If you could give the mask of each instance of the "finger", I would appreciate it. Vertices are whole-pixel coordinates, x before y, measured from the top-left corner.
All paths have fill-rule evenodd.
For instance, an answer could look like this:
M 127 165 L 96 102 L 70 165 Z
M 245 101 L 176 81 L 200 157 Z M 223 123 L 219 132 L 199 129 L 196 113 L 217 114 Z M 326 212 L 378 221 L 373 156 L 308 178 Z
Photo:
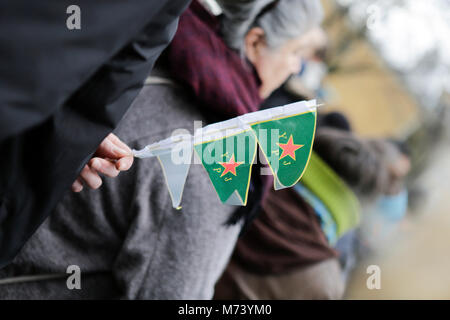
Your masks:
M 75 192 L 81 192 L 83 189 L 83 185 L 80 178 L 77 178 L 73 184 L 72 185 L 72 191 Z
M 92 189 L 97 189 L 101 186 L 102 182 L 101 178 L 100 177 L 97 173 L 97 172 L 92 169 L 87 165 L 85 165 L 85 166 L 81 172 L 80 176 L 87 185 L 89 187 Z
M 116 167 L 115 163 L 112 162 L 102 158 L 94 157 L 96 158 L 92 158 L 89 162 L 89 166 L 96 171 L 96 172 L 101 173 L 109 177 L 117 177 L 120 172 Z
M 133 163 L 134 157 L 132 156 L 128 156 L 122 158 L 117 161 L 116 161 L 115 165 L 118 170 L 123 171 L 129 170 Z
M 126 150 L 121 148 L 115 144 L 109 136 L 105 138 L 97 149 L 95 156 L 103 158 L 117 159 L 131 155 L 131 151 Z
M 131 156 L 132 152 L 132 151 L 128 145 L 126 144 L 115 135 L 112 132 L 109 136 L 109 137 L 113 143 L 121 149 L 128 151 Z

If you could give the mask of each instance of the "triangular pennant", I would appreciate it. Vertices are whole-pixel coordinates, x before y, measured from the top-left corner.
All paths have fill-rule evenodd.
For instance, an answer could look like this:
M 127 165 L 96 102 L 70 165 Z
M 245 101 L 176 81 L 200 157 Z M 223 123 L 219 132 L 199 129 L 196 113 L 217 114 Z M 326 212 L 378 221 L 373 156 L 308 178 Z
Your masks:
M 148 146 L 144 149 L 135 153 L 135 155 L 141 158 L 150 157 L 157 157 L 162 169 L 172 202 L 172 206 L 177 209 L 181 209 L 180 205 L 185 184 L 191 163 L 193 146 L 192 143 L 191 136 L 176 136 L 162 141 L 156 144 Z
M 224 203 L 234 205 L 246 205 L 251 173 L 251 169 L 256 153 L 256 138 L 251 130 L 246 130 L 221 137 L 213 140 L 203 139 L 208 141 L 195 144 L 194 148 L 208 174 L 211 181 L 220 199 Z
M 256 135 L 260 146 L 274 176 L 274 188 L 277 190 L 295 185 L 300 179 L 308 163 L 312 148 L 315 133 L 316 119 L 316 113 L 315 109 L 301 112 L 301 108 L 298 108 L 293 105 L 284 106 L 284 112 L 267 120 L 256 121 L 250 124 Z M 276 110 L 271 110 L 272 114 Z

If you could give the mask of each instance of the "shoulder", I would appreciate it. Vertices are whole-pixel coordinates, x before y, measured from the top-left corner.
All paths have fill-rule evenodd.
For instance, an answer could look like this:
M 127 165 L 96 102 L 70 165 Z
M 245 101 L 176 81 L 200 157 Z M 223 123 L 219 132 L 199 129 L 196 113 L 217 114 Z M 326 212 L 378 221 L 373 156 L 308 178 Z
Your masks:
M 176 129 L 187 129 L 192 135 L 194 128 L 194 121 L 204 121 L 204 118 L 200 112 L 193 97 L 182 87 L 164 84 L 164 85 L 145 85 L 120 123 L 115 132 L 122 140 L 129 144 L 136 142 L 142 142 L 146 144 L 157 142 L 156 136 L 160 136 L 164 139 L 169 137 Z

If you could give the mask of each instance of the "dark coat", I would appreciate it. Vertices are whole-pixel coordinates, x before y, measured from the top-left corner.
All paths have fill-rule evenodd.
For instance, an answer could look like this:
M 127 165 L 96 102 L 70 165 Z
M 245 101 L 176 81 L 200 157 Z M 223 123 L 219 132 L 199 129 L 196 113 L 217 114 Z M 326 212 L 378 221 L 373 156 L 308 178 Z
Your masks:
M 136 159 L 131 169 L 115 178 L 105 178 L 102 187 L 97 190 L 85 190 L 80 193 L 67 192 L 54 211 L 37 230 L 12 262 L 0 270 L 0 301 L 12 299 L 212 299 L 215 284 L 225 268 L 237 240 L 241 225 L 225 226 L 225 222 L 235 209 L 233 206 L 222 204 L 213 187 L 206 171 L 201 164 L 192 164 L 184 187 L 181 211 L 173 208 L 158 158 Z M 193 133 L 196 121 L 206 121 L 198 108 L 198 103 L 181 85 L 153 84 L 144 87 L 114 132 L 132 148 L 140 149 L 151 143 L 170 137 L 175 130 L 183 129 Z M 66 270 L 69 265 L 78 265 L 81 271 L 81 290 L 68 290 L 66 282 L 68 278 Z M 22 281 L 16 278 L 22 276 L 40 281 Z M 167 75 L 155 69 L 153 75 L 158 74 L 167 80 Z M 16 283 L 3 284 L 15 279 Z
M 0 268 L 11 260 L 46 217 L 51 213 L 63 194 L 70 186 L 102 140 L 114 129 L 140 90 L 157 57 L 170 41 L 176 30 L 178 17 L 188 4 L 189 0 L 120 0 L 98 1 L 80 0 L 76 3 L 81 9 L 81 30 L 69 30 L 66 26 L 66 8 L 73 3 L 67 0 L 50 1 L 0 0 L 0 217 Z

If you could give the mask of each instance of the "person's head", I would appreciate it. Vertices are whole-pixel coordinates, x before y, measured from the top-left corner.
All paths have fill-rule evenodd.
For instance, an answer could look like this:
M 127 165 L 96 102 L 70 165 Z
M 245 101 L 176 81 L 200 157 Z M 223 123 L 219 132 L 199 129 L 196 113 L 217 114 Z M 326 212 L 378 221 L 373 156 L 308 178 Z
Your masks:
M 356 193 L 362 196 L 371 196 L 396 194 L 401 191 L 404 180 L 410 168 L 409 160 L 407 156 L 402 153 L 395 144 L 383 139 L 365 139 L 358 137 L 351 132 L 332 128 L 319 128 L 316 133 L 314 145 L 314 150 Z
M 369 143 L 350 132 L 337 129 L 327 128 L 321 128 L 317 130 L 314 145 L 314 150 L 359 196 L 374 196 L 384 192 L 388 180 L 388 172 L 386 166 L 377 152 Z
M 389 141 L 377 139 L 367 141 L 370 145 L 377 153 L 381 158 L 384 164 L 388 171 L 388 178 L 387 185 L 384 191 L 385 195 L 394 195 L 400 193 L 404 187 L 404 181 L 411 168 L 411 164 L 408 155 L 402 152 L 398 146 L 394 143 Z
M 322 8 L 319 0 L 217 0 L 223 11 L 222 30 L 223 36 L 228 46 L 242 53 L 254 66 L 261 80 L 260 94 L 262 98 L 268 97 L 272 91 L 279 87 L 291 74 L 299 72 L 301 67 L 301 58 L 306 48 L 310 45 L 309 41 L 305 41 L 305 35 L 320 24 L 323 16 Z

